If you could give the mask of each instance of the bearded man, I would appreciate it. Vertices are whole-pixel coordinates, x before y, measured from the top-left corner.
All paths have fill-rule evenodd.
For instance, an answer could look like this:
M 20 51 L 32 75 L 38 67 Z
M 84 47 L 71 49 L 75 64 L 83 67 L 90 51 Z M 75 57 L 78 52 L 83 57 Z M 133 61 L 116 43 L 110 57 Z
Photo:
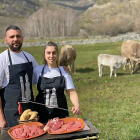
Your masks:
M 23 41 L 23 38 L 21 30 L 16 26 L 15 25 L 11 25 L 6 29 L 6 33 L 5 42 L 8 44 L 9 48 L 0 54 L 0 129 L 4 127 L 10 127 L 14 126 L 18 124 L 17 119 L 20 115 L 18 111 L 18 103 L 21 99 L 22 98 L 27 98 L 32 101 L 34 100 L 32 86 L 32 81 L 33 67 L 34 69 L 38 65 L 34 57 L 30 54 L 26 52 L 21 50 L 22 45 Z M 32 110 L 32 104 L 30 107 L 29 103 L 25 108 L 31 108 Z

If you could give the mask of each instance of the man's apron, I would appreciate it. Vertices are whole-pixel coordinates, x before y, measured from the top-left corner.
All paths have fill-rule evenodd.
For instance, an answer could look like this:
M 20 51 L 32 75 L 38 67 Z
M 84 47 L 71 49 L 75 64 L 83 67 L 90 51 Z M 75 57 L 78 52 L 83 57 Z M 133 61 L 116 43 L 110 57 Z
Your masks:
M 32 77 L 33 71 L 32 62 L 29 62 L 28 58 L 26 56 L 23 51 L 22 51 L 28 62 L 27 63 L 17 64 L 12 65 L 12 61 L 9 49 L 8 50 L 8 55 L 10 63 L 9 68 L 9 81 L 8 85 L 4 88 L 0 90 L 0 91 L 2 102 L 3 113 L 4 113 L 6 120 L 8 124 L 8 127 L 10 127 L 14 126 L 18 124 L 17 119 L 20 116 L 18 110 L 18 102 L 25 98 L 29 100 L 34 100 L 32 88 Z M 23 111 L 29 108 L 33 109 L 33 105 L 28 103 L 26 103 L 22 105 L 23 109 Z
M 68 109 L 67 102 L 64 92 L 65 84 L 65 79 L 60 70 L 59 68 L 60 74 L 61 76 L 56 77 L 52 78 L 48 78 L 44 77 L 43 76 L 45 65 L 44 66 L 42 70 L 41 76 L 39 78 L 37 86 L 39 93 L 36 98 L 36 102 L 37 102 L 48 105 L 56 107 L 65 108 L 63 109 Z M 46 122 L 48 122 L 49 119 L 52 119 L 56 117 L 63 118 L 64 118 L 70 115 L 69 114 L 68 111 L 58 109 L 54 108 L 50 108 L 42 105 L 36 105 L 36 110 L 38 111 L 39 115 L 39 121 L 43 123 Z

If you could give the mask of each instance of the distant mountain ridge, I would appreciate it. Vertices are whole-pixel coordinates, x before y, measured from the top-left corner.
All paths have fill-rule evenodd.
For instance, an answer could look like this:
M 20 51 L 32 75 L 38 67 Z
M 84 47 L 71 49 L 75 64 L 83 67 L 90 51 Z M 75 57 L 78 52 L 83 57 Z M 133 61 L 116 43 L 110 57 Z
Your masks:
M 46 28 L 46 32 L 44 36 L 52 36 L 52 26 L 58 28 L 58 22 L 64 22 L 59 24 L 59 29 L 57 29 L 57 34 L 55 30 L 53 36 L 64 36 L 71 35 L 68 32 L 68 28 L 70 33 L 74 35 L 85 37 L 101 34 L 114 36 L 115 35 L 135 31 L 140 32 L 139 26 L 140 26 L 139 20 L 140 16 L 140 10 L 139 8 L 140 4 L 140 0 L 0 0 L 0 33 L 1 31 L 0 37 L 3 37 L 4 29 L 11 24 L 17 25 L 25 32 L 30 36 L 33 30 L 35 29 L 35 33 L 33 35 L 39 34 L 42 38 L 44 33 L 44 27 Z M 60 35 L 59 31 L 61 26 L 61 32 L 64 35 Z M 31 27 L 35 28 L 31 30 Z M 43 28 L 42 30 L 39 28 Z M 65 18 L 65 20 L 62 19 Z
M 15 18 L 25 18 L 27 17 L 44 6 L 48 6 L 49 4 L 53 4 L 59 6 L 67 7 L 71 8 L 75 10 L 79 10 L 84 11 L 88 9 L 88 8 L 93 6 L 96 1 L 97 0 L 0 0 L 0 16 Z
M 0 0 L 0 16 L 15 18 L 23 18 L 27 17 L 31 14 L 39 9 L 42 5 L 38 0 Z
M 66 7 L 67 7 L 71 8 L 75 10 L 79 10 L 84 11 L 88 9 L 88 8 L 93 6 L 97 0 L 51 0 L 54 4 L 59 5 Z
M 99 5 L 97 6 L 102 7 L 102 5 L 107 3 L 111 1 L 111 2 L 116 1 L 116 0 L 0 0 L 0 16 L 4 17 L 19 18 L 26 18 L 44 6 L 45 7 L 51 4 L 51 5 L 60 6 L 64 8 L 66 8 L 68 7 L 75 10 L 79 11 L 84 12 L 90 8 L 94 7 L 94 5 Z M 117 0 L 118 1 L 117 4 L 121 3 L 122 2 L 127 0 Z M 131 1 L 133 0 L 129 0 L 127 1 Z

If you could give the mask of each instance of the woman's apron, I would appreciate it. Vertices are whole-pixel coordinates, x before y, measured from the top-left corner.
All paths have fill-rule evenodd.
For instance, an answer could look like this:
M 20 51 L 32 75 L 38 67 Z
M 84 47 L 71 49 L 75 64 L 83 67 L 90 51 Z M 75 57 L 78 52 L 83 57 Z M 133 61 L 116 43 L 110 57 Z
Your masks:
M 0 95 L 2 100 L 2 104 L 3 112 L 5 116 L 6 120 L 8 124 L 8 127 L 10 127 L 14 126 L 18 124 L 17 122 L 17 118 L 20 116 L 18 110 L 18 102 L 25 98 L 29 100 L 34 100 L 32 88 L 32 77 L 33 71 L 32 62 L 29 62 L 28 58 L 26 56 L 23 51 L 22 51 L 28 62 L 27 63 L 17 64 L 12 65 L 12 61 L 10 53 L 8 48 L 8 55 L 10 63 L 9 68 L 9 81 L 8 85 L 4 88 L 0 90 Z M 34 105 L 28 103 L 24 103 L 23 105 L 22 103 L 23 111 L 29 108 L 34 109 Z
M 36 98 L 36 102 L 42 103 L 48 105 L 56 107 L 65 108 L 63 109 L 68 109 L 67 102 L 64 92 L 65 84 L 65 79 L 60 70 L 59 68 L 60 74 L 61 76 L 56 77 L 52 78 L 48 78 L 44 77 L 43 76 L 45 65 L 44 66 L 42 70 L 41 76 L 40 76 L 38 81 L 37 88 L 39 92 L 39 93 Z M 43 123 L 48 122 L 49 119 L 52 119 L 56 117 L 63 118 L 68 117 L 69 115 L 68 111 L 62 110 L 55 108 L 51 108 L 41 105 L 36 105 L 36 111 L 38 111 L 39 115 L 39 121 Z

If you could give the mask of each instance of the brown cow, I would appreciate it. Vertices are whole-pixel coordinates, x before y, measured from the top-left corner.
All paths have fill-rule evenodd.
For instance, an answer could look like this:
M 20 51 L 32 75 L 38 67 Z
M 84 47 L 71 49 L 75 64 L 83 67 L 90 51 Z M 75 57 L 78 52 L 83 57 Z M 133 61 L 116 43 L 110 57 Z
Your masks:
M 126 57 L 129 58 L 130 62 L 130 65 L 129 70 L 131 67 L 132 73 L 132 74 L 136 72 L 138 69 L 135 71 L 135 64 L 138 63 L 139 68 L 140 66 L 140 43 L 136 41 L 130 40 L 126 40 L 128 41 L 123 42 L 121 48 L 121 53 L 122 57 Z M 126 70 L 126 66 L 125 64 L 123 69 Z
M 68 66 L 71 72 L 74 71 L 72 72 L 76 73 L 75 68 L 74 62 L 76 58 L 76 53 L 75 49 L 71 46 L 70 45 L 66 45 L 62 47 L 61 50 L 61 54 L 59 60 L 59 65 L 62 66 Z

